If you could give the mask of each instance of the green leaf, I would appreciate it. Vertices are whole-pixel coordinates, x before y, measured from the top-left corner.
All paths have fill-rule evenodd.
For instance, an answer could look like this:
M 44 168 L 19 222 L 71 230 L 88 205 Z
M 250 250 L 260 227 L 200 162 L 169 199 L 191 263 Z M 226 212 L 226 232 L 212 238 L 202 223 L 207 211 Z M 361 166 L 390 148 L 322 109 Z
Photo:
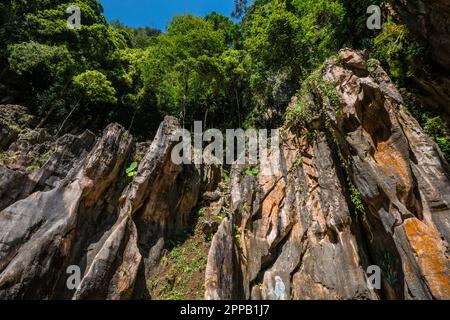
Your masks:
M 127 173 L 128 178 L 129 177 L 133 177 L 137 175 L 137 173 L 138 172 L 135 171 Z
M 259 173 L 259 169 L 257 168 L 250 168 L 252 169 L 248 169 L 243 172 L 244 175 L 249 176 L 257 176 Z
M 128 167 L 127 172 L 135 171 L 137 169 L 138 165 L 138 163 L 136 162 L 132 162 L 134 163 L 130 163 L 132 164 Z
M 129 167 L 125 170 L 128 177 L 133 177 L 137 175 L 138 162 L 132 162 Z

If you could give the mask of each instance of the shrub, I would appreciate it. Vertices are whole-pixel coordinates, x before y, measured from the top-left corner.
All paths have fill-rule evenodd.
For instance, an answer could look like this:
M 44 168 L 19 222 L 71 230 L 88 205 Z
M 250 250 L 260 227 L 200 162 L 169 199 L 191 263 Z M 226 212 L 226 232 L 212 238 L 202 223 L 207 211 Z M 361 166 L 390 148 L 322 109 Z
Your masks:
M 433 117 L 427 119 L 424 125 L 424 129 L 427 135 L 428 135 L 438 144 L 446 159 L 450 162 L 450 135 L 446 126 L 444 122 L 441 117 Z

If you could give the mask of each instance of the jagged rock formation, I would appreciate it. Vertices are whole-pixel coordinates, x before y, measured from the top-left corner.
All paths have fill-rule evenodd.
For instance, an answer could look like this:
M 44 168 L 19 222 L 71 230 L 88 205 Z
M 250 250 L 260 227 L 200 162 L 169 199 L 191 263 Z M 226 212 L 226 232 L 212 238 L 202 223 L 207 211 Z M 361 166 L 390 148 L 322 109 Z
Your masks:
M 55 152 L 41 169 L 29 176 L 23 173 L 0 167 L 3 172 L 1 181 L 2 209 L 0 216 L 0 299 L 48 299 L 63 298 L 86 299 L 129 299 L 141 295 L 144 288 L 138 284 L 145 283 L 145 274 L 151 271 L 152 266 L 159 257 L 157 251 L 162 249 L 165 237 L 186 227 L 186 216 L 196 204 L 201 191 L 200 181 L 210 182 L 201 169 L 174 165 L 169 159 L 174 142 L 170 139 L 179 125 L 174 118 L 166 118 L 140 164 L 137 175 L 123 192 L 127 179 L 124 175 L 124 166 L 129 158 L 133 143 L 130 135 L 120 125 L 110 125 L 88 154 L 90 134 L 86 133 L 79 137 L 66 136 L 57 141 Z M 68 276 L 66 269 L 71 265 L 79 266 L 82 273 L 81 284 L 75 292 L 69 290 L 66 284 Z
M 321 71 L 306 84 L 301 96 L 293 98 L 282 134 L 281 154 L 272 153 L 258 175 L 246 166 L 233 166 L 230 182 L 220 180 L 222 168 L 211 166 L 177 165 L 171 161 L 171 152 L 176 143 L 172 138 L 179 125 L 176 119 L 167 117 L 161 125 L 152 143 L 135 145 L 130 134 L 117 124 L 109 125 L 98 140 L 89 130 L 78 136 L 66 135 L 55 141 L 43 129 L 17 132 L 11 120 L 0 119 L 2 148 L 7 153 L 0 161 L 0 299 L 128 299 L 148 297 L 147 284 L 156 274 L 160 278 L 162 258 L 170 238 L 189 227 L 189 214 L 200 201 L 209 206 L 208 217 L 199 227 L 208 239 L 213 234 L 205 275 L 205 298 L 213 299 L 450 299 L 450 168 L 438 149 L 402 105 L 402 97 L 380 65 L 371 73 L 360 53 L 348 49 L 340 51 L 339 59 L 328 60 Z M 367 267 L 378 265 L 382 271 L 382 290 L 370 290 L 367 284 Z M 74 291 L 67 287 L 68 266 L 79 266 L 81 273 L 81 283 Z M 135 175 L 132 179 L 126 176 L 125 169 L 135 153 L 144 154 Z M 223 212 L 227 215 L 218 227 L 215 215 Z M 273 175 L 262 175 L 271 170 Z M 42 159 L 32 166 L 36 158 Z
M 60 181 L 65 178 L 74 165 L 76 161 L 85 157 L 94 145 L 95 141 L 95 137 L 91 132 L 87 131 L 79 136 L 65 135 L 52 144 L 47 141 L 42 144 L 37 143 L 33 144 L 28 140 L 20 140 L 20 138 L 9 147 L 7 154 L 10 159 L 5 159 L 5 166 L 0 166 L 0 210 L 3 209 L 17 201 L 22 199 L 37 191 L 42 191 L 51 189 L 57 186 Z M 27 163 L 34 161 L 37 157 L 42 159 L 42 154 L 46 155 L 48 158 L 42 166 L 30 171 Z
M 295 109 L 301 104 L 303 111 L 294 115 L 283 130 L 285 135 L 281 155 L 272 154 L 269 164 L 278 163 L 279 171 L 272 176 L 246 176 L 241 168 L 235 166 L 232 176 L 232 218 L 224 220 L 213 240 L 206 275 L 206 299 L 381 299 L 450 299 L 449 223 L 450 219 L 450 169 L 435 144 L 423 132 L 418 124 L 402 106 L 402 98 L 380 66 L 371 77 L 362 56 L 350 50 L 342 50 L 339 62 L 331 60 L 326 63 L 319 77 L 304 96 L 294 99 L 290 109 Z M 382 289 L 374 291 L 368 289 L 366 269 L 370 265 L 379 265 L 383 274 Z
M 130 137 L 125 137 L 123 129 L 116 125 L 112 125 L 106 131 L 104 136 L 93 149 L 89 156 L 76 165 L 57 187 L 45 192 L 39 191 L 15 203 L 1 211 L 0 218 L 1 222 L 0 261 L 0 297 L 5 299 L 24 298 L 55 298 L 60 294 L 65 281 L 62 276 L 65 272 L 68 265 L 74 264 L 74 260 L 80 253 L 80 244 L 88 240 L 90 235 L 87 231 L 93 227 L 89 225 L 103 212 L 101 204 L 107 202 L 107 195 L 112 183 L 117 177 L 130 149 L 131 143 Z

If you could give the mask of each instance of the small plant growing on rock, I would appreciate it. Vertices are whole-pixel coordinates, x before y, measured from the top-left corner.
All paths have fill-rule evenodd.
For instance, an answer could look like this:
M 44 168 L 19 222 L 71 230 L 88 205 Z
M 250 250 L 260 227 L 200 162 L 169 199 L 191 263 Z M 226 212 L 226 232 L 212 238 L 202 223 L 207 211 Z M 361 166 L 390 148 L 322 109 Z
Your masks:
M 376 80 L 377 80 L 376 70 L 377 68 L 377 61 L 374 59 L 369 59 L 367 62 L 368 71 L 371 76 Z
M 394 257 L 391 253 L 387 252 L 385 252 L 381 257 L 380 261 L 379 259 L 379 264 L 388 282 L 395 290 L 398 294 L 401 290 L 401 288 L 398 279 L 398 273 L 396 270 L 395 266 L 396 262 Z
M 431 117 L 427 118 L 424 127 L 425 132 L 429 136 L 437 143 L 445 157 L 450 162 L 450 135 L 442 118 L 438 116 L 439 117 Z
M 0 163 L 6 162 L 9 161 L 15 160 L 16 156 L 11 152 L 7 151 L 0 151 Z
M 248 176 L 257 176 L 259 173 L 259 169 L 254 167 L 255 168 L 251 168 L 243 171 L 243 175 Z
M 242 237 L 243 229 L 241 227 L 237 227 L 235 230 L 235 234 L 234 237 L 237 245 L 240 249 L 242 246 Z
M 217 216 L 218 221 L 219 225 L 221 224 L 226 217 L 226 213 L 222 211 L 220 211 L 220 212 Z
M 231 181 L 231 179 L 230 172 L 228 170 L 224 169 L 223 172 L 224 177 L 224 181 L 227 183 Z
M 359 218 L 360 215 L 365 221 L 366 217 L 366 211 L 364 205 L 362 201 L 362 196 L 359 190 L 352 184 L 350 186 L 350 193 L 351 201 L 355 209 L 356 214 Z
M 204 217 L 206 213 L 206 208 L 200 208 L 197 213 L 198 217 Z
M 126 172 L 127 176 L 131 178 L 137 175 L 138 163 L 136 162 L 134 162 L 130 164 L 130 165 L 126 170 Z

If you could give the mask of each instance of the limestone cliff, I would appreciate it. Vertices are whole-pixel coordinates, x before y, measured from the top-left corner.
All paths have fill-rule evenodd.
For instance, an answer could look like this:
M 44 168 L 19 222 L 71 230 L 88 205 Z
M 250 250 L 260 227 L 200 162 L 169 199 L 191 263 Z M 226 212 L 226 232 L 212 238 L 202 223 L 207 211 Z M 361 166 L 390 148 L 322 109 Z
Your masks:
M 270 155 L 270 165 L 277 164 L 279 170 L 268 176 L 238 165 L 233 166 L 230 180 L 223 176 L 220 168 L 173 164 L 170 156 L 175 143 L 171 138 L 180 125 L 176 119 L 167 116 L 149 146 L 136 146 L 130 134 L 118 124 L 109 125 L 99 138 L 87 131 L 79 136 L 66 135 L 55 141 L 42 130 L 23 130 L 21 120 L 0 118 L 0 147 L 4 150 L 0 159 L 0 299 L 108 299 L 159 298 L 150 292 L 158 279 L 166 277 L 171 285 L 182 275 L 164 271 L 168 259 L 173 237 L 192 227 L 191 213 L 201 205 L 203 238 L 195 238 L 209 248 L 207 263 L 196 259 L 198 270 L 205 270 L 200 281 L 207 299 L 450 299 L 450 169 L 436 145 L 403 106 L 402 97 L 379 64 L 370 71 L 364 58 L 360 53 L 347 49 L 340 52 L 338 58 L 331 59 L 305 83 L 300 95 L 293 98 L 282 134 L 282 153 Z M 382 288 L 372 291 L 367 284 L 367 268 L 374 264 L 382 269 Z M 67 287 L 68 266 L 79 266 L 82 280 L 75 291 Z M 126 169 L 142 149 L 136 173 L 127 178 Z M 4 110 L 24 111 L 18 106 L 0 106 Z
M 231 205 L 232 215 L 223 222 L 213 240 L 206 275 L 206 298 L 285 299 L 450 299 L 450 264 L 448 248 L 450 233 L 450 184 L 449 167 L 437 147 L 426 135 L 402 105 L 402 98 L 379 65 L 373 75 L 369 74 L 366 63 L 361 55 L 351 50 L 342 50 L 337 61 L 329 60 L 301 97 L 295 98 L 291 107 L 293 115 L 284 129 L 285 137 L 282 151 L 279 157 L 272 156 L 270 163 L 279 163 L 280 172 L 273 176 L 247 176 L 241 174 L 243 168 L 235 167 L 232 176 Z M 366 269 L 370 265 L 378 265 L 383 270 L 382 290 L 368 290 Z
M 162 124 L 153 142 L 146 152 L 133 181 L 129 182 L 124 175 L 124 167 L 132 149 L 132 137 L 119 125 L 110 125 L 93 147 L 86 143 L 86 133 L 80 137 L 66 136 L 56 142 L 52 155 L 40 169 L 29 174 L 1 166 L 0 192 L 2 208 L 0 214 L 0 299 L 48 299 L 63 298 L 86 299 L 127 299 L 142 296 L 144 288 L 136 283 L 145 283 L 145 266 L 151 267 L 150 251 L 159 258 L 155 248 L 163 248 L 165 237 L 186 227 L 187 220 L 185 216 L 197 202 L 202 172 L 194 167 L 183 167 L 175 165 L 170 161 L 171 135 L 178 127 L 178 121 L 168 117 Z M 67 286 L 67 268 L 72 265 L 80 267 L 83 275 L 78 289 L 72 293 Z

